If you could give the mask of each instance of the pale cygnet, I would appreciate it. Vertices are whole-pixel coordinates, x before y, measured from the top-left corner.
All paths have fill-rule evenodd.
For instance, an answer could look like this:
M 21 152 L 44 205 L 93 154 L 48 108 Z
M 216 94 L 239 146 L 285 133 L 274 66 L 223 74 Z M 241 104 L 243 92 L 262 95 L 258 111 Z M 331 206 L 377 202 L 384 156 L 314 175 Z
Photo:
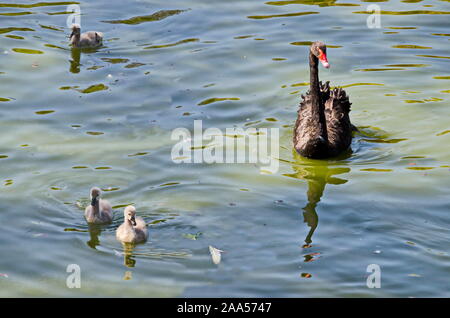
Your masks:
M 99 188 L 95 187 L 91 189 L 91 203 L 85 210 L 85 217 L 88 223 L 103 224 L 107 223 L 111 223 L 113 218 L 112 208 L 110 204 L 107 200 L 100 199 L 101 191 Z
M 147 226 L 144 220 L 140 217 L 136 217 L 136 210 L 134 206 L 127 206 L 124 211 L 124 223 L 117 228 L 116 234 L 116 238 L 120 241 L 127 243 L 141 243 L 146 241 L 148 236 L 148 231 Z
M 73 24 L 71 28 L 72 32 L 70 36 L 70 42 L 72 47 L 81 48 L 91 48 L 98 47 L 102 45 L 103 36 L 102 32 L 93 31 L 89 31 L 81 34 L 80 27 L 78 24 Z

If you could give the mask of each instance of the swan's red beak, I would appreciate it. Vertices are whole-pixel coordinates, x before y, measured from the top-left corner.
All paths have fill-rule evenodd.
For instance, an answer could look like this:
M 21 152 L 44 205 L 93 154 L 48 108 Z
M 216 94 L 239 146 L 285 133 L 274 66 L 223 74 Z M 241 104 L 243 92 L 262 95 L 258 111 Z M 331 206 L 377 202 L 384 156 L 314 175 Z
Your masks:
M 319 57 L 318 57 L 323 66 L 328 69 L 330 67 L 330 63 L 329 65 L 326 54 L 321 50 L 319 48 L 320 55 L 319 53 Z

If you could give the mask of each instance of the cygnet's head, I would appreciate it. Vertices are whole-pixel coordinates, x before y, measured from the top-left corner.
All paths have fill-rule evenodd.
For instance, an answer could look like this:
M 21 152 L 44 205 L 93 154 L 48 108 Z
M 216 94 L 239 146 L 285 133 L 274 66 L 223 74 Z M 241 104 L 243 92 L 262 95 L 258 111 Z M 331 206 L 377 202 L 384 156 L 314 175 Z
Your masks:
M 127 220 L 131 222 L 134 227 L 136 224 L 135 218 L 136 212 L 136 211 L 135 207 L 130 205 L 131 206 L 127 206 L 124 211 L 124 216 L 125 220 Z
M 100 198 L 101 192 L 100 188 L 96 187 L 93 187 L 91 190 L 91 205 L 94 206 L 95 206 L 97 202 L 98 202 Z
M 76 35 L 80 35 L 80 25 L 76 24 L 72 24 L 71 28 L 72 32 L 69 38 L 71 39 L 72 37 Z

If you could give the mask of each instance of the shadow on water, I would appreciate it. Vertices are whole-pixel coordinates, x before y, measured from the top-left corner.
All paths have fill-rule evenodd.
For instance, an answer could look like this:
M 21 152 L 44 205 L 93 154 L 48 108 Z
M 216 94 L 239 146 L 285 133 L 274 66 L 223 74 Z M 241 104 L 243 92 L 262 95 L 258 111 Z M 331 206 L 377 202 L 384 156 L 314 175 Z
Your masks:
M 135 245 L 131 243 L 123 243 L 123 249 L 124 261 L 124 265 L 131 268 L 135 267 L 136 263 L 135 257 L 134 257 L 133 253 Z
M 80 72 L 80 65 L 81 53 L 87 54 L 94 53 L 98 52 L 103 46 L 102 47 L 90 48 L 76 48 L 72 47 L 71 50 L 71 55 L 70 66 L 69 70 L 71 73 L 76 74 Z
M 81 49 L 77 48 L 72 48 L 71 51 L 70 69 L 70 72 L 75 74 L 80 72 L 80 65 Z
M 89 224 L 88 227 L 88 229 L 90 237 L 89 241 L 87 241 L 87 245 L 90 247 L 94 249 L 96 249 L 97 246 L 100 245 L 99 237 L 102 231 L 102 230 L 101 226 L 94 224 Z
M 292 166 L 295 172 L 294 174 L 290 174 L 289 176 L 299 179 L 306 180 L 308 184 L 307 199 L 307 204 L 302 208 L 304 221 L 310 229 L 305 239 L 306 244 L 302 247 L 306 248 L 310 246 L 312 242 L 312 237 L 319 223 L 319 219 L 316 208 L 322 197 L 327 184 L 339 185 L 344 184 L 349 180 L 338 178 L 333 176 L 346 173 L 349 173 L 351 169 L 348 167 L 332 167 L 337 160 L 343 160 L 351 156 L 351 151 L 347 152 L 335 160 L 312 160 L 306 159 L 297 154 L 297 152 L 293 149 L 294 163 Z

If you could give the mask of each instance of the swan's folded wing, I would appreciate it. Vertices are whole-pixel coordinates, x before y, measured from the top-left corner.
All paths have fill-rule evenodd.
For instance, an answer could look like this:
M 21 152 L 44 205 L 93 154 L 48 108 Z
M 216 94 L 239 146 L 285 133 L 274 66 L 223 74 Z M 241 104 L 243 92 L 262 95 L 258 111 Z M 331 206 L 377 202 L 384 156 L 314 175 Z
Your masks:
M 146 223 L 143 218 L 139 217 L 136 217 L 135 220 L 136 224 L 135 228 L 146 230 L 147 226 Z
M 329 92 L 329 97 L 325 102 L 325 114 L 327 126 L 327 134 L 330 150 L 336 149 L 336 152 L 340 152 L 338 150 L 349 148 L 352 138 L 352 126 L 349 115 L 351 104 L 345 91 L 341 88 L 335 88 Z

